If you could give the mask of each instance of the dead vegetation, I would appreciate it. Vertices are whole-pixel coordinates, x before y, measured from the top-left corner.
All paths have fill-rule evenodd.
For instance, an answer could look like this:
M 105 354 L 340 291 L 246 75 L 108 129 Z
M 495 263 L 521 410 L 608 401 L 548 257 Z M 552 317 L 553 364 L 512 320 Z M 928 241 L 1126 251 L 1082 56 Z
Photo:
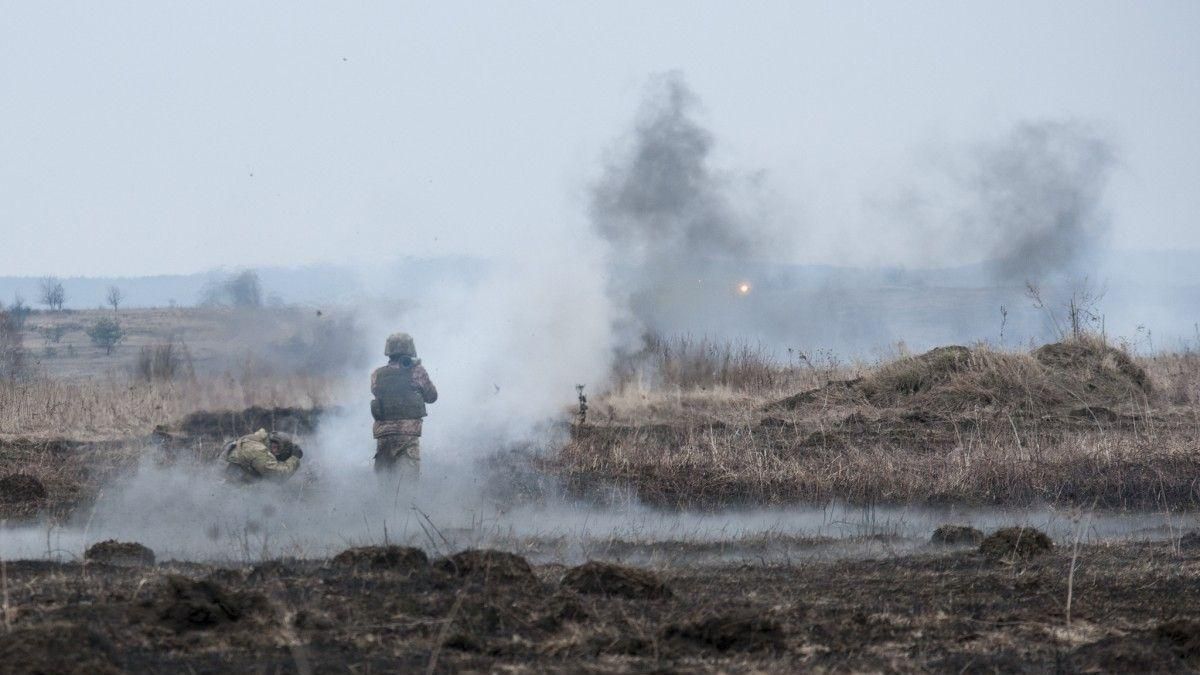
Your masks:
M 594 592 L 595 586 L 577 589 L 559 565 L 534 566 L 508 552 L 477 550 L 428 561 L 404 548 L 353 549 L 326 560 L 273 560 L 238 569 L 169 561 L 138 568 L 43 561 L 7 561 L 7 623 L 0 637 L 0 668 L 5 672 L 494 672 L 498 671 L 703 672 L 1020 672 L 1087 671 L 1188 672 L 1200 665 L 1200 632 L 1192 615 L 1200 598 L 1195 551 L 1180 551 L 1163 543 L 1083 545 L 1074 557 L 1064 549 L 1001 561 L 971 549 L 876 560 L 811 561 L 800 565 L 741 563 L 634 570 L 641 579 L 677 590 L 673 594 Z M 628 579 L 629 568 L 582 565 L 589 578 Z M 1072 567 L 1074 599 L 1069 623 L 1063 606 Z
M 1009 352 L 984 346 L 939 348 L 920 355 L 904 356 L 870 368 L 857 366 L 826 371 L 814 385 L 796 392 L 708 386 L 673 391 L 617 389 L 610 397 L 593 397 L 591 424 L 573 426 L 571 443 L 541 466 L 562 476 L 578 496 L 598 494 L 597 488 L 614 483 L 630 488 L 645 501 L 664 506 L 706 507 L 848 500 L 855 503 L 982 504 L 1052 503 L 1139 509 L 1196 508 L 1200 495 L 1191 477 L 1200 471 L 1200 460 L 1192 450 L 1200 437 L 1194 386 L 1200 379 L 1200 362 L 1186 355 L 1136 359 L 1094 337 L 1087 336 L 1027 352 Z
M 249 407 L 310 409 L 327 403 L 332 381 L 305 375 L 262 377 L 244 373 L 236 375 L 231 374 L 178 381 L 144 381 L 118 376 L 85 380 L 67 380 L 39 378 L 0 382 L 0 440 L 35 439 L 70 439 L 74 441 L 118 440 L 149 435 L 156 426 L 172 423 L 198 411 L 242 410 Z

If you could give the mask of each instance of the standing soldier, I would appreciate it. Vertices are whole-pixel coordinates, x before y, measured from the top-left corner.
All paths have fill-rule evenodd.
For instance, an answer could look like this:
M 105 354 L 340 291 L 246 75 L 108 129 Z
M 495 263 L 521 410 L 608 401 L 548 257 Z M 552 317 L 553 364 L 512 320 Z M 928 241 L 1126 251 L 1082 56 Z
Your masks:
M 388 364 L 375 370 L 371 377 L 371 389 L 374 399 L 371 404 L 371 412 L 374 419 L 373 434 L 377 442 L 377 450 L 374 460 L 376 472 L 399 472 L 403 477 L 414 479 L 419 476 L 420 449 L 419 444 L 422 428 L 422 418 L 426 416 L 426 405 L 436 402 L 438 393 L 417 356 L 413 339 L 408 333 L 397 333 L 388 337 L 384 352 L 389 358 Z

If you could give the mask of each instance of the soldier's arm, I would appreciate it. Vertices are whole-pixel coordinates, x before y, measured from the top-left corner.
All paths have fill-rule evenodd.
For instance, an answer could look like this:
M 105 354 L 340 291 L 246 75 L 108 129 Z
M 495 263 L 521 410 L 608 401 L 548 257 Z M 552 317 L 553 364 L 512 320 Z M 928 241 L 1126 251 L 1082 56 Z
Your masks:
M 414 368 L 413 377 L 413 381 L 422 395 L 424 402 L 428 404 L 435 403 L 438 397 L 438 393 L 427 372 L 423 365 L 418 365 Z
M 376 370 L 372 372 L 370 380 L 371 387 L 371 391 L 373 396 L 378 396 L 377 387 L 377 381 L 379 372 L 377 368 Z
M 262 476 L 280 477 L 285 478 L 295 473 L 299 465 L 299 458 L 293 456 L 283 461 L 277 460 L 268 449 L 254 455 L 251 462 L 252 467 Z

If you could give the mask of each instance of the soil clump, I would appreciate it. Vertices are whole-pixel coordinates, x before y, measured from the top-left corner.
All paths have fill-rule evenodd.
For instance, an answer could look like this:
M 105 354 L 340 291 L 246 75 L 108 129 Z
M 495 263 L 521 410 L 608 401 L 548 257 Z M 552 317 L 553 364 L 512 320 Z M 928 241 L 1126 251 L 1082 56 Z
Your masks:
M 590 561 L 567 571 L 561 582 L 561 587 L 580 593 L 632 599 L 657 599 L 671 597 L 673 591 L 655 574 L 646 570 L 598 561 Z
M 528 584 L 537 584 L 537 579 L 526 559 L 518 555 L 503 551 L 486 549 L 468 549 L 437 560 L 433 566 L 441 571 L 456 577 L 477 579 L 487 582 L 494 582 Z
M 87 562 L 127 567 L 154 566 L 156 560 L 154 551 L 138 542 L 121 542 L 114 540 L 107 540 L 92 545 L 85 552 L 84 558 Z
M 333 565 L 353 568 L 359 570 L 391 570 L 413 572 L 425 570 L 430 566 L 426 553 L 419 548 L 390 545 L 392 546 L 373 546 L 350 548 L 336 555 L 331 561 Z
M 243 620 L 261 607 L 262 599 L 229 592 L 213 581 L 192 579 L 181 575 L 169 575 L 164 581 L 153 598 L 144 603 L 142 608 L 149 611 L 150 616 L 162 625 L 178 633 L 195 630 L 208 630 Z
M 1001 528 L 983 539 L 979 546 L 979 552 L 990 558 L 1001 559 L 1029 558 L 1051 552 L 1054 546 L 1051 539 L 1044 533 L 1034 528 L 1020 527 Z
M 0 476 L 0 502 L 7 504 L 20 505 L 31 504 L 46 499 L 48 493 L 42 482 L 36 478 L 25 474 L 16 473 Z
M 957 546 L 962 545 L 978 546 L 984 538 L 984 533 L 980 530 L 971 526 L 959 525 L 942 525 L 935 530 L 931 537 L 930 543 L 937 545 Z

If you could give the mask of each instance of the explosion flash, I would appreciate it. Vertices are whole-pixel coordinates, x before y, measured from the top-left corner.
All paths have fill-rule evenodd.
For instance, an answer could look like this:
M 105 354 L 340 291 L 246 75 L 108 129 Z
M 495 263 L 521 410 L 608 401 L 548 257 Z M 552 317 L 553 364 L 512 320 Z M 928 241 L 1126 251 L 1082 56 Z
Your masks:
M 752 288 L 750 282 L 742 282 L 737 286 L 737 290 L 739 294 L 744 296 L 749 294 Z

